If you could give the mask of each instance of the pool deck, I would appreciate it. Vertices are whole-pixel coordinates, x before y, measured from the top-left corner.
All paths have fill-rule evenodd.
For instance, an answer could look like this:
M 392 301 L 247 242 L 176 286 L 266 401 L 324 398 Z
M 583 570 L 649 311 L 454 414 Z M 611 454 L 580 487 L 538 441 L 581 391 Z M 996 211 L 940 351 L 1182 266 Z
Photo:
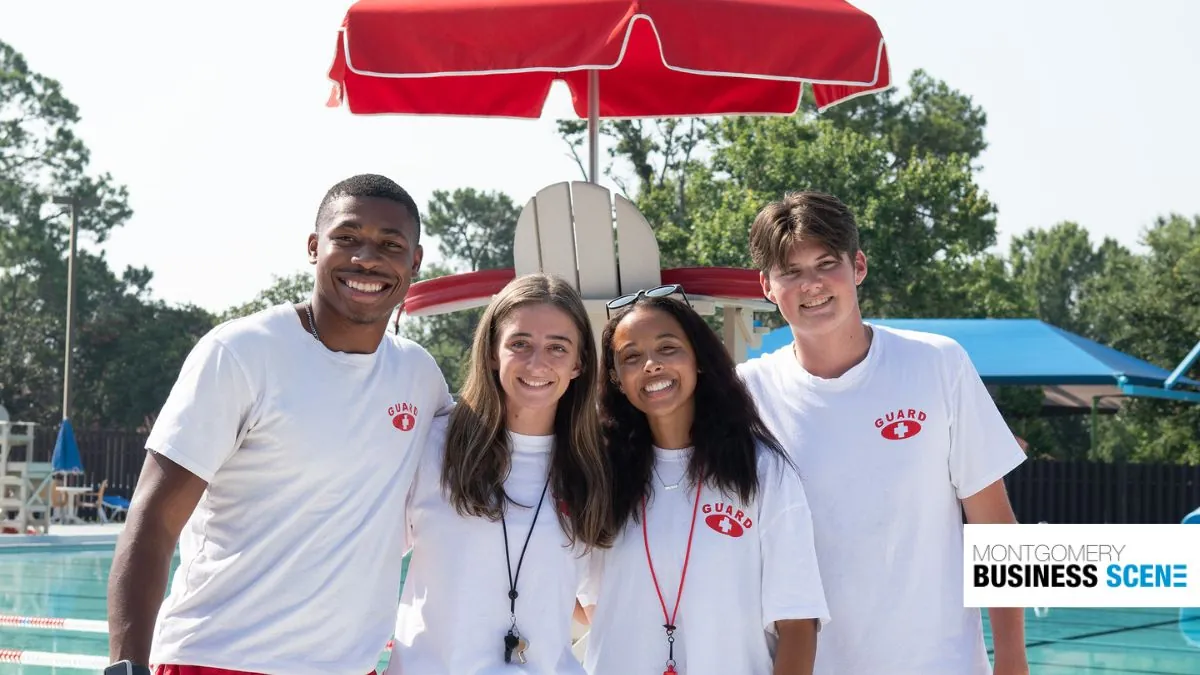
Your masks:
M 70 548 L 100 546 L 114 546 L 125 523 L 108 523 L 104 524 L 52 525 L 46 535 L 31 535 L 9 534 L 0 535 L 0 552 L 7 550 L 50 550 L 58 548 Z

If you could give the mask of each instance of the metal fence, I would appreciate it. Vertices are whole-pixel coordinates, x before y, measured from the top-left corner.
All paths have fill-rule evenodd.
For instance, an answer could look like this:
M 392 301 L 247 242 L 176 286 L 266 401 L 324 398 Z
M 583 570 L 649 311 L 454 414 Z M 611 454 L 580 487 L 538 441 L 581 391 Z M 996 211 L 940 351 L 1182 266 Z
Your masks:
M 1178 523 L 1187 514 L 1200 507 L 1200 466 L 1164 464 L 1139 464 L 1074 461 L 1030 460 L 1009 475 L 1006 483 L 1014 509 L 1020 522 L 1034 523 L 1039 522 L 1081 524 L 1127 523 L 1134 524 Z
M 133 432 L 80 430 L 76 427 L 74 431 L 84 471 L 81 481 L 87 485 L 97 485 L 104 480 L 108 481 L 106 493 L 130 498 L 137 482 L 146 452 L 144 446 L 148 434 Z M 50 462 L 57 435 L 57 427 L 40 427 L 35 430 L 34 452 L 36 461 Z
M 1028 523 L 1129 523 L 1134 524 L 1177 523 L 1188 513 L 1200 507 L 1200 466 L 1156 464 L 1117 464 L 1082 461 L 1061 461 L 1036 459 L 1025 462 L 1005 479 L 1018 521 Z M 129 497 L 135 487 L 145 455 L 146 434 L 130 432 L 90 431 L 77 429 L 75 433 L 85 471 L 85 484 L 96 484 L 107 478 L 110 493 Z M 49 461 L 58 430 L 52 428 L 38 428 L 35 451 L 43 461 Z

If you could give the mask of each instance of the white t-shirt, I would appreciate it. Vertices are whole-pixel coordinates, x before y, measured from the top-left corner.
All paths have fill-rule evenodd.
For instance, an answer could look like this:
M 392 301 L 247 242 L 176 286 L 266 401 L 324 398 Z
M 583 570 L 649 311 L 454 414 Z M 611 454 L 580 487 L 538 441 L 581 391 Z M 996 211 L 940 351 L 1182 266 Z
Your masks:
M 361 675 L 374 668 L 385 645 L 398 598 L 404 538 L 400 527 L 406 495 L 433 421 L 452 406 L 445 380 L 431 356 L 415 343 L 395 336 L 385 336 L 375 354 L 352 354 L 329 351 L 303 328 L 292 305 L 281 305 L 220 325 L 201 339 L 188 356 L 146 445 L 209 483 L 180 536 L 180 564 L 155 626 L 151 655 L 153 664 L 187 664 L 279 675 Z
M 674 659 L 680 675 L 770 675 L 773 671 L 776 620 L 813 618 L 829 620 L 815 553 L 810 515 L 801 481 L 793 469 L 760 447 L 758 463 L 759 490 L 752 504 L 743 504 L 738 496 L 727 496 L 707 485 L 702 488 L 682 597 L 675 621 Z M 590 675 L 656 674 L 665 670 L 668 651 L 663 610 L 647 560 L 642 524 L 629 520 L 611 550 L 593 550 L 580 599 L 584 606 L 595 605 L 584 663 Z M 655 449 L 657 475 L 652 474 L 653 493 L 647 504 L 648 540 L 654 571 L 668 615 L 674 610 L 696 501 L 696 490 L 684 477 L 691 451 Z M 678 489 L 663 489 L 678 482 Z
M 508 432 L 512 452 L 511 469 L 503 485 L 514 504 L 510 504 L 505 517 L 512 574 L 516 576 L 527 534 L 529 539 L 517 580 L 516 619 L 519 633 L 528 643 L 525 664 L 503 662 L 504 638 L 512 625 L 509 597 L 509 569 L 505 562 L 504 527 L 483 517 L 461 517 L 449 503 L 440 480 L 444 449 L 423 458 L 411 491 L 407 515 L 412 552 L 396 622 L 395 641 L 387 672 L 391 675 L 481 675 L 485 673 L 537 675 L 583 675 L 584 670 L 571 651 L 571 630 L 577 590 L 586 566 L 582 543 L 571 549 L 558 521 L 553 488 L 548 489 L 531 535 L 530 528 L 548 473 L 554 436 L 527 436 Z M 439 433 L 444 437 L 444 425 L 439 424 Z
M 867 357 L 838 379 L 815 378 L 801 367 L 790 346 L 738 366 L 767 424 L 789 450 L 800 469 L 813 515 L 817 550 L 833 622 L 819 639 L 817 675 L 979 675 L 990 672 L 978 610 L 962 607 L 962 515 L 960 502 L 1008 473 L 1025 458 L 966 354 L 958 343 L 941 336 L 874 326 L 874 337 Z

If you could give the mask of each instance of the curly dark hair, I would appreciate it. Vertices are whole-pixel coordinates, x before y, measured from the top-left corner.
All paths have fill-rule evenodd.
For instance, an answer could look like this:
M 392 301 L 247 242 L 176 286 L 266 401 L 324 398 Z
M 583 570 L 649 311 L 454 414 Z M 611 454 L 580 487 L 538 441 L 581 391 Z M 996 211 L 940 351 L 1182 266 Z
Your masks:
M 652 490 L 651 480 L 654 457 L 650 427 L 646 416 L 631 403 L 615 381 L 614 333 L 621 321 L 635 311 L 649 309 L 664 312 L 678 321 L 694 351 L 698 370 L 693 401 L 695 408 L 691 436 L 693 448 L 687 475 L 696 485 L 702 480 L 729 495 L 736 494 L 745 502 L 751 502 L 759 487 L 757 464 L 759 445 L 794 467 L 783 448 L 761 419 L 752 396 L 736 371 L 735 364 L 716 334 L 693 308 L 674 297 L 644 297 L 614 314 L 605 327 L 602 338 L 602 361 L 604 369 L 600 399 L 602 428 L 612 472 L 614 531 L 619 531 L 630 518 L 636 523 L 641 499 L 650 497 Z

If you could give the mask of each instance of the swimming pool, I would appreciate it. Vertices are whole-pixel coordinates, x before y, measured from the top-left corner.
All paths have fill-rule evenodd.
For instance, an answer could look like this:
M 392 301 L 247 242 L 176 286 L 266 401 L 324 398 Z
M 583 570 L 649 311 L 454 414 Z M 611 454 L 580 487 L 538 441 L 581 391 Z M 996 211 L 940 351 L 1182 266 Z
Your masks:
M 21 664 L 3 662 L 14 652 L 33 652 L 90 657 L 89 661 L 107 662 L 108 638 L 106 633 L 74 631 L 28 625 L 12 625 L 4 619 L 18 617 L 105 621 L 107 615 L 106 600 L 107 584 L 113 556 L 112 544 L 104 546 L 73 547 L 34 552 L 18 552 L 0 551 L 0 675 L 67 675 L 99 670 L 90 663 L 83 669 Z M 387 656 L 384 652 L 379 663 L 380 673 L 387 665 Z M 177 556 L 172 562 L 172 575 L 179 562 Z
M 1120 674 L 1159 675 L 1195 675 L 1200 672 L 1200 648 L 1189 644 L 1181 632 L 1180 613 L 1178 609 L 1143 608 L 1131 609 L 1056 609 L 1039 612 L 1026 610 L 1026 641 L 1031 673 L 1038 675 Z M 1200 615 L 1187 618 L 1187 626 L 1194 631 L 1200 627 L 1191 625 L 1200 622 Z M 990 647 L 990 628 L 985 613 L 984 627 Z
M 1032 674 L 1041 675 L 1194 675 L 1200 672 L 1200 648 L 1189 645 L 1180 632 L 1178 609 L 1053 609 L 1040 616 L 1032 610 L 1026 611 L 1027 635 Z M 34 552 L 0 552 L 0 616 L 14 616 L 104 621 L 106 617 L 106 586 L 112 559 L 112 545 L 101 547 L 79 548 Z M 107 634 L 25 626 L 5 625 L 0 621 L 0 662 L 10 650 L 80 655 L 107 660 Z M 89 670 L 0 663 L 0 675 L 72 675 Z M 386 664 L 386 653 L 380 659 L 380 671 Z M 986 612 L 984 626 L 990 640 Z M 1199 615 L 1191 622 L 1200 623 Z
M 10 616 L 106 620 L 106 586 L 112 559 L 112 549 L 104 549 L 10 553 L 0 553 L 0 614 Z M 0 654 L 14 650 L 107 657 L 107 635 L 45 628 L 1 625 L 0 630 Z M 0 662 L 0 674 L 29 673 L 78 673 L 83 671 Z

